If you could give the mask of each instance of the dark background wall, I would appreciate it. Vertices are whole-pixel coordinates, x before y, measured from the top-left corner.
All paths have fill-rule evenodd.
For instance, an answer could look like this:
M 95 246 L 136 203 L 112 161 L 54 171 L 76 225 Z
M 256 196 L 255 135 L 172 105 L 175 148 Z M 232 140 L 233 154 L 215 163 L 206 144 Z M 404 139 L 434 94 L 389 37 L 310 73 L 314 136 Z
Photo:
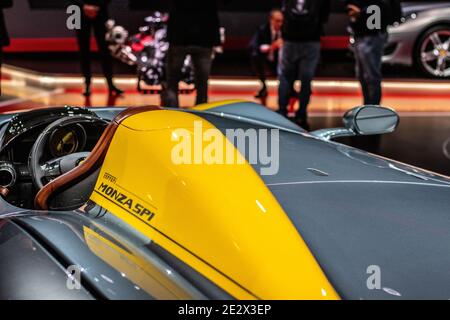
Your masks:
M 15 0 L 13 8 L 5 11 L 7 22 L 12 38 L 39 38 L 70 37 L 74 34 L 65 27 L 67 16 L 64 9 L 71 3 L 67 0 Z M 222 25 L 226 28 L 228 37 L 235 38 L 249 38 L 260 24 L 264 22 L 270 9 L 281 5 L 279 0 L 229 0 L 226 6 L 221 6 L 221 17 Z M 111 0 L 110 12 L 111 17 L 134 32 L 142 23 L 144 18 L 152 11 L 167 8 L 167 0 Z M 334 9 L 333 26 L 328 29 L 328 35 L 345 35 L 346 20 L 340 0 L 334 0 Z
M 14 7 L 5 11 L 6 19 L 13 42 L 12 47 L 8 49 L 14 51 L 14 46 L 18 43 L 15 39 L 19 40 L 22 50 L 28 42 L 33 43 L 33 47 L 45 51 L 49 41 L 43 43 L 42 47 L 38 48 L 40 39 L 55 39 L 59 40 L 73 38 L 73 31 L 66 29 L 66 23 L 67 15 L 64 10 L 70 4 L 70 0 L 14 0 Z M 227 5 L 221 5 L 221 23 L 226 29 L 227 39 L 226 48 L 231 49 L 244 50 L 251 36 L 260 24 L 266 21 L 267 15 L 271 8 L 280 6 L 281 0 L 228 0 Z M 143 24 L 143 19 L 153 10 L 167 9 L 168 0 L 111 0 L 110 16 L 133 33 Z M 325 35 L 328 41 L 325 48 L 332 49 L 346 49 L 347 19 L 344 9 L 343 0 L 332 0 L 332 14 L 329 22 L 325 29 Z M 422 0 L 414 2 L 428 2 Z M 444 0 L 440 1 L 449 2 Z

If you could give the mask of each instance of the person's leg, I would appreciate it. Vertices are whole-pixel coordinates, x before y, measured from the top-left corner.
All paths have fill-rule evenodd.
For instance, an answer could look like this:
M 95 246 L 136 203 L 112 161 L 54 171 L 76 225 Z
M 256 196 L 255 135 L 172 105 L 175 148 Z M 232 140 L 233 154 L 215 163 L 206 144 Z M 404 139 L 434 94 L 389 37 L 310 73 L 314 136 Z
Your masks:
M 381 85 L 382 81 L 382 58 L 384 47 L 386 40 L 386 35 L 383 34 L 365 37 L 356 41 L 355 52 L 357 58 L 359 70 L 359 76 L 364 96 L 364 104 L 369 105 L 378 105 L 381 103 L 382 93 L 382 89 Z
M 382 93 L 381 83 L 382 79 L 381 65 L 384 46 L 387 39 L 387 35 L 383 34 L 379 36 L 373 36 L 356 39 L 355 48 L 355 56 L 359 81 L 360 81 L 363 93 L 365 105 L 378 105 L 381 103 Z M 381 135 L 372 135 L 374 136 L 356 137 L 351 138 L 352 146 L 374 153 L 379 151 L 381 144 Z
M 211 70 L 212 62 L 212 48 L 192 47 L 190 51 L 194 68 L 195 76 L 195 85 L 197 93 L 196 104 L 197 105 L 209 102 L 208 101 L 208 82 Z
M 109 88 L 110 93 L 115 93 L 119 94 L 124 93 L 120 89 L 116 88 L 113 83 L 113 66 L 112 68 L 113 63 L 111 55 L 109 51 L 108 46 L 105 39 L 106 29 L 105 22 L 106 24 L 106 19 L 102 17 L 98 17 L 98 18 L 94 20 L 93 25 L 94 33 L 96 40 L 100 56 L 102 67 L 103 73 Z
M 310 102 L 312 91 L 311 84 L 315 74 L 318 63 L 320 59 L 320 42 L 308 42 L 302 44 L 302 52 L 301 59 L 299 67 L 299 73 L 301 84 L 301 88 L 299 96 L 299 102 L 300 104 L 299 109 L 296 115 L 296 118 L 301 121 L 307 121 L 307 109 Z
M 356 76 L 360 83 L 362 91 L 364 101 L 368 100 L 368 95 L 367 84 L 365 80 L 364 72 L 364 68 L 362 64 L 362 62 L 365 58 L 364 57 L 364 43 L 363 38 L 359 39 L 355 39 L 354 51 L 355 63 L 355 72 Z
M 386 44 L 388 38 L 387 34 L 383 33 L 373 38 L 373 42 L 371 46 L 371 50 L 372 54 L 370 59 L 371 63 L 368 82 L 368 95 L 367 104 L 377 105 L 381 105 L 382 95 L 382 57 L 384 52 L 384 48 Z M 382 135 L 374 135 L 367 137 L 367 146 L 366 150 L 373 153 L 379 152 L 381 145 Z
M 84 94 L 86 95 L 90 95 L 91 74 L 90 51 L 90 45 L 91 25 L 90 21 L 85 17 L 81 17 L 81 28 L 76 30 L 77 41 L 78 43 L 80 55 L 81 70 L 82 74 L 85 79 L 85 84 L 86 86 Z
M 265 60 L 269 70 L 270 76 L 277 76 L 278 74 L 277 69 L 278 71 L 278 63 L 275 61 L 270 61 L 266 59 L 267 60 Z
M 297 47 L 295 43 L 285 42 L 281 53 L 279 69 L 279 79 L 278 100 L 279 108 L 278 112 L 283 116 L 287 116 L 287 109 L 291 95 L 293 85 L 298 75 L 297 72 L 298 66 L 297 55 Z
M 167 57 L 166 74 L 166 85 L 162 94 L 162 104 L 167 107 L 179 108 L 178 93 L 178 85 L 181 78 L 181 71 L 185 58 L 187 54 L 186 48 L 178 46 L 170 46 Z
M 252 55 L 251 58 L 251 63 L 253 70 L 254 73 L 258 78 L 261 83 L 261 87 L 258 93 L 255 97 L 258 98 L 263 98 L 267 96 L 266 78 L 265 65 L 265 61 L 264 57 L 260 54 L 256 55 Z
M 384 51 L 385 46 L 387 41 L 387 34 L 383 33 L 378 35 L 374 37 L 373 42 L 371 48 L 372 55 L 371 56 L 370 79 L 368 80 L 371 83 L 369 87 L 370 89 L 369 95 L 371 100 L 368 104 L 380 105 L 382 98 L 382 59 Z

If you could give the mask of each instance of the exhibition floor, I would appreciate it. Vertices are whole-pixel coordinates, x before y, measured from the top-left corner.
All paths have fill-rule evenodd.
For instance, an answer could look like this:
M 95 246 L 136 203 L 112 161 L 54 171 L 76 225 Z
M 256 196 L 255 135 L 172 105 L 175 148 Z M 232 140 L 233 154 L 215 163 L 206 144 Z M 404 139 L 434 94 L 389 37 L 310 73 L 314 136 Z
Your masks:
M 419 80 L 389 79 L 384 82 L 384 94 L 383 105 L 394 108 L 401 115 L 401 123 L 399 128 L 394 134 L 383 136 L 380 148 L 377 152 L 381 155 L 444 174 L 450 175 L 450 92 L 450 82 L 427 80 Z M 75 106 L 127 106 L 160 105 L 159 94 L 143 95 L 136 90 L 136 78 L 129 76 L 118 76 L 115 83 L 126 91 L 125 96 L 109 98 L 102 78 L 95 78 L 92 98 L 87 99 L 81 95 L 82 89 L 82 79 L 74 75 L 59 76 L 34 72 L 9 66 L 3 68 L 2 97 L 0 108 L 0 113 L 10 113 L 52 106 L 70 105 Z M 341 126 L 341 115 L 350 108 L 361 104 L 360 86 L 356 81 L 348 79 L 331 79 L 319 78 L 314 83 L 314 95 L 311 102 L 310 111 L 311 120 L 310 125 L 312 130 L 321 128 Z M 269 95 L 266 101 L 257 100 L 253 96 L 258 88 L 258 82 L 249 78 L 214 77 L 210 82 L 210 101 L 237 99 L 259 102 L 274 110 L 277 108 L 277 81 L 269 80 Z M 195 94 L 182 94 L 180 101 L 183 106 L 188 107 L 194 104 Z

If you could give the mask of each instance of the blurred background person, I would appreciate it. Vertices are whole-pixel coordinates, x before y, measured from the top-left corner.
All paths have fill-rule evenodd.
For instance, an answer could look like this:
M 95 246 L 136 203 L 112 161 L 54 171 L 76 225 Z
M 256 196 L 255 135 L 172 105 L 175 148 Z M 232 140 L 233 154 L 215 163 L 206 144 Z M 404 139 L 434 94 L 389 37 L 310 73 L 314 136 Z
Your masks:
M 382 89 L 381 85 L 382 79 L 382 58 L 385 46 L 388 38 L 387 27 L 395 22 L 399 22 L 402 16 L 402 12 L 400 0 L 346 0 L 347 10 L 350 22 L 350 27 L 354 37 L 354 51 L 356 63 L 356 73 L 361 85 L 364 98 L 364 104 L 377 105 L 381 104 L 382 94 Z M 381 10 L 380 23 L 380 28 L 376 28 L 369 20 L 375 13 L 372 11 L 368 12 L 368 8 L 373 5 L 377 5 Z
M 1 78 L 2 76 L 1 71 L 3 56 L 3 47 L 8 46 L 10 42 L 10 41 L 7 29 L 3 12 L 3 9 L 12 7 L 12 0 L 0 0 L 0 96 L 1 94 Z
M 110 0 L 71 0 L 72 3 L 78 5 L 81 9 L 82 13 L 81 20 L 81 28 L 76 31 L 77 39 L 79 47 L 81 59 L 81 70 L 85 80 L 85 90 L 83 94 L 85 96 L 91 96 L 91 81 L 92 77 L 91 68 L 91 55 L 90 48 L 91 30 L 93 29 L 97 45 L 100 55 L 103 73 L 107 83 L 110 95 L 119 95 L 123 94 L 123 91 L 117 88 L 113 83 L 113 76 L 112 59 L 105 39 L 106 29 L 105 25 L 108 18 L 108 7 Z
M 162 93 L 162 104 L 167 107 L 179 108 L 178 91 L 178 86 L 181 79 L 181 70 L 186 56 L 191 54 L 195 73 L 196 105 L 208 102 L 208 82 L 211 70 L 213 55 L 213 47 L 221 46 L 220 27 L 217 0 L 197 0 L 193 1 L 179 0 L 171 0 L 170 5 L 168 29 L 168 33 L 169 49 L 167 61 L 167 83 Z
M 261 83 L 261 88 L 254 98 L 263 98 L 267 97 L 268 93 L 266 82 L 266 75 L 268 70 L 271 75 L 277 75 L 278 73 L 279 50 L 281 49 L 283 43 L 281 31 L 284 19 L 282 11 L 279 9 L 273 9 L 270 13 L 269 20 L 268 22 L 260 26 L 258 30 L 252 38 L 249 46 L 250 50 L 252 67 L 254 72 L 258 77 Z
M 382 58 L 385 46 L 388 40 L 387 27 L 395 22 L 400 20 L 402 16 L 402 10 L 399 0 L 346 0 L 347 12 L 349 17 L 351 34 L 352 32 L 354 40 L 355 71 L 361 85 L 365 105 L 380 105 L 382 98 Z M 381 135 L 373 135 L 375 136 L 355 137 L 351 139 L 353 146 L 373 153 L 379 152 L 381 144 Z M 374 17 L 377 13 L 367 8 L 374 5 L 378 6 L 380 15 L 379 17 Z M 381 22 L 378 27 L 374 25 L 374 18 Z
M 328 20 L 330 13 L 330 0 L 283 0 L 283 6 L 284 22 L 282 30 L 283 44 L 279 80 L 280 80 L 279 93 L 279 113 L 287 117 L 287 109 L 291 95 L 294 82 L 297 80 L 301 80 L 301 89 L 299 95 L 299 109 L 295 116 L 295 121 L 301 125 L 307 128 L 307 108 L 310 101 L 311 91 L 311 83 L 316 71 L 317 66 L 320 58 L 320 49 L 321 51 L 320 39 L 323 32 L 323 26 Z

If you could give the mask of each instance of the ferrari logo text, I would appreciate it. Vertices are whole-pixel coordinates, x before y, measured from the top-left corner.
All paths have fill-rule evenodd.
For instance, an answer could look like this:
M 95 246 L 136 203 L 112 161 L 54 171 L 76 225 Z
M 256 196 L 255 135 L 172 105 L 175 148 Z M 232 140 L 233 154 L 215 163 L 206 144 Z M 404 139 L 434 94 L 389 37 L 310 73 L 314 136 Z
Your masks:
M 151 221 L 156 214 L 148 209 L 143 205 L 134 199 L 121 192 L 105 183 L 101 183 L 97 190 L 103 195 L 122 208 L 128 212 L 147 222 Z

